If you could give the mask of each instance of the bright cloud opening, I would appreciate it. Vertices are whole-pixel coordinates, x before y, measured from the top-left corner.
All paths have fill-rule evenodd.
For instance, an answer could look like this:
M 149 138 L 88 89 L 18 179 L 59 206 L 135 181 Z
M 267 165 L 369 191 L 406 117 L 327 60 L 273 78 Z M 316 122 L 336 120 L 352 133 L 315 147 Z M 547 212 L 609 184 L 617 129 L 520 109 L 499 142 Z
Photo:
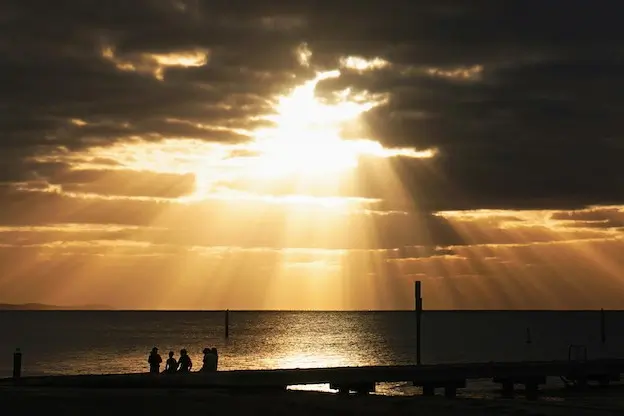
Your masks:
M 437 68 L 433 67 L 426 70 L 427 74 L 433 77 L 448 78 L 448 79 L 469 81 L 470 80 L 478 80 L 482 75 L 484 68 L 481 64 L 468 67 L 446 68 Z
M 209 54 L 207 50 L 197 50 L 181 51 L 173 53 L 159 54 L 145 53 L 127 56 L 119 56 L 111 45 L 102 48 L 102 57 L 114 63 L 117 68 L 122 71 L 128 71 L 152 74 L 156 79 L 163 81 L 164 77 L 164 72 L 167 67 L 180 67 L 184 68 L 193 67 L 198 67 L 206 65 L 208 61 Z
M 339 182 L 359 168 L 361 159 L 385 159 L 395 157 L 422 159 L 435 157 L 436 149 L 388 148 L 370 137 L 343 138 L 344 126 L 361 126 L 361 116 L 366 112 L 388 101 L 388 95 L 348 89 L 334 91 L 327 100 L 317 96 L 317 88 L 320 82 L 341 77 L 341 70 L 335 70 L 319 71 L 313 79 L 308 79 L 285 94 L 272 99 L 274 111 L 269 114 L 255 116 L 271 122 L 271 127 L 242 131 L 224 126 L 204 126 L 191 121 L 166 119 L 167 122 L 187 123 L 217 131 L 221 129 L 245 134 L 251 140 L 240 143 L 222 143 L 183 138 L 169 138 L 158 141 L 147 141 L 140 137 L 133 137 L 112 145 L 91 148 L 84 152 L 67 152 L 61 149 L 57 153 L 38 158 L 39 161 L 63 161 L 71 164 L 74 169 L 125 169 L 196 176 L 196 190 L 194 194 L 180 199 L 197 200 L 212 198 L 247 199 L 251 197 L 271 200 L 278 197 L 273 191 L 279 183 L 296 180 L 301 182 L 292 195 L 279 194 L 284 203 L 312 201 L 322 197 L 322 187 L 331 188 L 323 205 L 336 206 L 335 198 L 350 199 L 338 192 Z M 196 66 L 206 64 L 207 54 L 197 51 L 176 54 L 144 55 L 131 62 L 121 61 L 110 48 L 104 55 L 119 65 L 131 65 L 133 70 L 140 70 L 139 63 L 152 65 L 150 70 L 157 76 L 163 68 L 170 66 Z M 361 70 L 382 67 L 388 63 L 381 60 L 367 61 L 357 56 L 342 59 L 341 66 Z M 312 54 L 307 45 L 303 44 L 294 51 L 302 66 L 310 66 Z M 98 165 L 97 160 L 113 161 L 115 164 Z M 70 122 L 78 126 L 84 125 L 77 119 Z
M 390 66 L 389 62 L 383 59 L 376 57 L 370 60 L 357 56 L 350 56 L 341 58 L 340 63 L 342 67 L 354 70 L 361 72 L 380 69 Z
M 323 80 L 339 78 L 342 73 L 338 70 L 319 72 L 316 77 L 293 89 L 290 94 L 279 97 L 275 109 L 275 114 L 266 117 L 275 123 L 275 127 L 256 131 L 254 135 L 256 140 L 249 146 L 259 154 L 254 167 L 257 175 L 276 176 L 292 174 L 311 176 L 327 176 L 357 168 L 359 157 L 370 156 L 382 158 L 398 156 L 417 158 L 432 158 L 436 152 L 433 148 L 421 151 L 411 148 L 388 149 L 378 142 L 367 138 L 355 139 L 344 139 L 341 134 L 342 128 L 346 123 L 359 122 L 359 117 L 367 111 L 387 101 L 387 96 L 364 93 L 356 94 L 349 89 L 334 92 L 335 102 L 329 103 L 324 102 L 317 97 L 315 92 L 318 85 Z

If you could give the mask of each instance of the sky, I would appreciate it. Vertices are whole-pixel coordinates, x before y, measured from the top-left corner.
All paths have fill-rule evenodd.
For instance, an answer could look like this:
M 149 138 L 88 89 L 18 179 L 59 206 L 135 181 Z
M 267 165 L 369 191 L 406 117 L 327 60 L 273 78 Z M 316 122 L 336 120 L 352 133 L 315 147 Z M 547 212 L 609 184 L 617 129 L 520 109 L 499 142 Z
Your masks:
M 115 0 L 5 0 L 0 9 L 0 303 L 101 304 L 128 309 L 413 309 L 413 281 L 422 280 L 424 309 L 624 309 L 624 141 L 620 114 L 624 108 L 624 28 L 620 22 L 624 6 L 617 2 L 554 1 L 369 1 Z

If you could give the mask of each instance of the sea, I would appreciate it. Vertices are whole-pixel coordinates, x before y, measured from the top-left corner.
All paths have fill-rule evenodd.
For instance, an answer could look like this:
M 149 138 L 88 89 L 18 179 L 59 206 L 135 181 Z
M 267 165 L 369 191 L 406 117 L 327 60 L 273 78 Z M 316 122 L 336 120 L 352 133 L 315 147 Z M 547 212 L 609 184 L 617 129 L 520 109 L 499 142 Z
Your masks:
M 185 348 L 199 368 L 204 347 L 215 347 L 219 350 L 219 370 L 301 368 L 416 364 L 416 320 L 414 311 L 368 311 L 346 312 L 304 311 L 229 311 L 229 336 L 225 338 L 225 313 L 221 311 L 0 311 L 0 378 L 12 376 L 13 352 L 19 347 L 23 355 L 23 375 L 100 374 L 147 372 L 147 357 L 152 347 L 157 346 L 164 358 L 171 349 L 178 357 L 180 349 Z M 588 358 L 624 358 L 624 311 L 606 311 L 602 330 L 600 311 L 425 311 L 422 316 L 421 337 L 421 359 L 423 364 L 504 361 L 583 359 L 586 353 Z M 415 394 L 415 388 L 405 383 L 382 383 L 377 388 L 378 394 L 395 395 Z M 486 380 L 468 383 L 467 394 L 487 393 L 496 387 Z M 330 390 L 326 384 L 296 388 Z

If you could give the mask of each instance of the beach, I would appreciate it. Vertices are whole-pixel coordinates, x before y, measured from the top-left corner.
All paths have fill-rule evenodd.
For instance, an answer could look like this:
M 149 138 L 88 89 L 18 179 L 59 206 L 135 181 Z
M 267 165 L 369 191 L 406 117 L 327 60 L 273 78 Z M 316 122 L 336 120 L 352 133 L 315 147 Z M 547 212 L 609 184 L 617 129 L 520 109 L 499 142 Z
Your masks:
M 491 399 L 428 397 L 417 396 L 403 397 L 341 395 L 317 392 L 287 391 L 282 392 L 184 389 L 87 389 L 65 388 L 29 388 L 5 386 L 0 389 L 0 408 L 3 414 L 18 415 L 30 415 L 43 411 L 49 414 L 78 415 L 108 415 L 119 412 L 152 415 L 193 414 L 228 415 L 238 414 L 251 415 L 380 415 L 384 414 L 403 415 L 533 415 L 585 415 L 590 416 L 622 414 L 624 410 L 623 389 L 615 386 L 609 389 L 592 389 L 577 397 L 568 397 L 564 400 L 546 400 L 529 401 L 521 397 L 514 399 Z

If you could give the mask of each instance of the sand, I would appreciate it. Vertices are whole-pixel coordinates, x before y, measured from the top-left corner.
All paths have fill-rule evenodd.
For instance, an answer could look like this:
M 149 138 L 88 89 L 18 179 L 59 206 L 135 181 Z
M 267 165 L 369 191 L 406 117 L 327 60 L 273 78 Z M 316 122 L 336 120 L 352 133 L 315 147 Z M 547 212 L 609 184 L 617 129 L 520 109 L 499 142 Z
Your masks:
M 528 401 L 524 398 L 508 399 L 489 399 L 429 397 L 416 396 L 408 397 L 360 396 L 355 395 L 343 396 L 326 393 L 295 391 L 273 392 L 235 392 L 222 390 L 138 389 L 20 388 L 0 387 L 0 413 L 8 415 L 32 415 L 42 411 L 47 415 L 110 415 L 115 413 L 161 415 L 294 415 L 301 416 L 318 415 L 454 415 L 624 415 L 624 401 L 621 397 L 624 390 L 617 388 L 597 394 L 585 394 L 559 401 L 548 400 Z

